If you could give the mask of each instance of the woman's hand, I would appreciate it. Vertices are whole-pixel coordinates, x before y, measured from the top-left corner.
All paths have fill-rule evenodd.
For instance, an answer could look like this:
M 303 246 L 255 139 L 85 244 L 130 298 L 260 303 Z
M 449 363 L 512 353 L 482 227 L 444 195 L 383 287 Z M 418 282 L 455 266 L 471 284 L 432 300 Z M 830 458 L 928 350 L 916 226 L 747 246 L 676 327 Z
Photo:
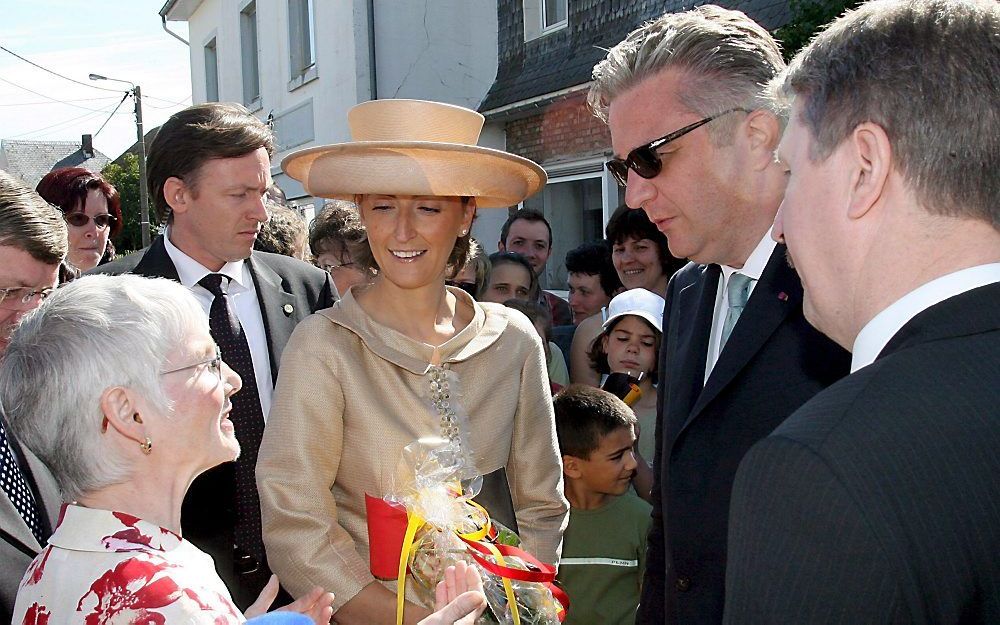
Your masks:
M 418 625 L 473 625 L 487 606 L 481 577 L 476 569 L 461 561 L 455 565 L 448 567 L 445 572 L 445 579 L 437 584 L 436 591 L 436 612 L 421 621 Z
M 317 625 L 329 625 L 333 612 L 332 604 L 334 600 L 334 594 L 325 592 L 321 587 L 317 587 L 290 604 L 277 610 L 296 612 L 307 616 Z M 265 614 L 277 595 L 279 588 L 278 577 L 272 574 L 268 582 L 255 602 L 246 610 L 245 617 L 248 619 Z

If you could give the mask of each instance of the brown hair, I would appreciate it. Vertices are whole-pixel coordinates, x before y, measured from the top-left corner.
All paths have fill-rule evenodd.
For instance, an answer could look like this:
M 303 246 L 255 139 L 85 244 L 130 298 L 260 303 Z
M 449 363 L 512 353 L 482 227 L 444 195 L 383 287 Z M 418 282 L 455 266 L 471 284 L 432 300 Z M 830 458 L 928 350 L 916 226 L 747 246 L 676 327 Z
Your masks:
M 83 211 L 89 191 L 99 190 L 107 201 L 108 211 L 116 219 L 109 232 L 111 237 L 117 236 L 123 228 L 123 224 L 119 192 L 98 173 L 79 167 L 67 167 L 53 170 L 44 176 L 36 186 L 36 191 L 45 200 L 58 208 L 65 214 Z
M 68 250 L 68 231 L 61 212 L 49 204 L 20 181 L 6 172 L 0 171 L 0 245 L 13 247 L 28 253 L 36 260 L 49 265 L 59 265 L 64 260 Z
M 196 187 L 201 166 L 209 160 L 241 157 L 264 147 L 270 157 L 274 152 L 274 141 L 271 129 L 239 104 L 214 102 L 191 106 L 171 116 L 160 128 L 150 146 L 147 161 L 147 178 L 149 190 L 159 223 L 172 222 L 172 211 L 164 196 L 163 187 L 168 178 L 178 177 L 191 187 Z

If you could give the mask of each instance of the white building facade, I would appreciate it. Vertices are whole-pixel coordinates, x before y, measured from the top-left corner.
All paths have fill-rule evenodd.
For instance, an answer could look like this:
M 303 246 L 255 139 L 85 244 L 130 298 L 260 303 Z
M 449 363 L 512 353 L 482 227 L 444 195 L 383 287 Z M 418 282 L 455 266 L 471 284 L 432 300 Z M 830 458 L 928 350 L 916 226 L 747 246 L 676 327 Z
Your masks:
M 300 184 L 281 173 L 280 160 L 295 149 L 350 140 L 346 112 L 357 103 L 377 98 L 408 98 L 440 101 L 477 109 L 497 77 L 497 4 L 487 0 L 168 0 L 159 13 L 165 20 L 188 22 L 193 102 L 226 101 L 243 103 L 261 119 L 272 122 L 279 147 L 272 161 L 272 176 L 291 201 L 304 208 L 307 216 L 322 203 L 307 196 Z M 506 211 L 481 211 L 473 231 L 490 250 Z M 503 149 L 505 141 L 502 129 L 486 130 L 479 144 Z

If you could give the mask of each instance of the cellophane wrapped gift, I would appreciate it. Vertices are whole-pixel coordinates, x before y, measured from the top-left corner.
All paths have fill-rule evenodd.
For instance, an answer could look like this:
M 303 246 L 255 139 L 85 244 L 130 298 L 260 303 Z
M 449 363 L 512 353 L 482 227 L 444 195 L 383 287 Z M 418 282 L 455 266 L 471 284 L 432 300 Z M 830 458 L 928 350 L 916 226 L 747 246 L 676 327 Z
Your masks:
M 408 583 L 424 606 L 433 607 L 436 584 L 443 579 L 445 569 L 461 559 L 477 567 L 483 579 L 489 608 L 479 622 L 518 625 L 557 625 L 565 615 L 565 606 L 553 596 L 553 591 L 565 601 L 565 596 L 551 584 L 555 570 L 515 547 L 521 542 L 513 531 L 490 520 L 488 512 L 471 501 L 479 492 L 482 482 L 458 441 L 430 438 L 416 441 L 405 448 L 392 487 L 381 499 L 367 498 L 372 571 L 378 578 L 397 578 L 405 558 L 406 576 L 397 590 L 401 597 Z M 393 517 L 393 521 L 384 521 L 387 514 Z

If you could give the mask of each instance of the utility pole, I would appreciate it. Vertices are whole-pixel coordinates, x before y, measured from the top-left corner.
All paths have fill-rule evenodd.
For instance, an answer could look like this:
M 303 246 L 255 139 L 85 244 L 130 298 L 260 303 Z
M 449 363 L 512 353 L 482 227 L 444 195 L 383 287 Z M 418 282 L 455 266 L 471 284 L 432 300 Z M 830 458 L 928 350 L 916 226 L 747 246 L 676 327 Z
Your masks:
M 96 81 L 108 81 L 129 84 L 131 88 L 129 92 L 134 98 L 136 124 L 139 155 L 138 159 L 140 200 L 140 227 L 141 241 L 144 248 L 150 246 L 150 229 L 148 199 L 148 190 L 146 172 L 146 154 L 143 129 L 141 91 L 140 86 L 130 81 L 112 78 L 97 74 L 91 73 L 88 79 Z
M 132 91 L 135 103 L 135 112 L 139 153 L 138 162 L 139 169 L 140 215 L 141 241 L 144 248 L 149 247 L 150 243 L 150 230 L 146 165 L 146 151 L 145 147 L 142 114 L 141 90 L 139 85 L 135 85 Z

